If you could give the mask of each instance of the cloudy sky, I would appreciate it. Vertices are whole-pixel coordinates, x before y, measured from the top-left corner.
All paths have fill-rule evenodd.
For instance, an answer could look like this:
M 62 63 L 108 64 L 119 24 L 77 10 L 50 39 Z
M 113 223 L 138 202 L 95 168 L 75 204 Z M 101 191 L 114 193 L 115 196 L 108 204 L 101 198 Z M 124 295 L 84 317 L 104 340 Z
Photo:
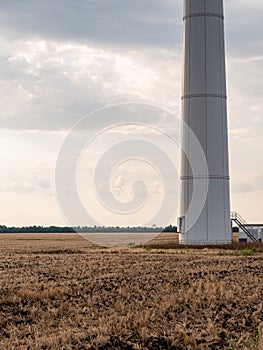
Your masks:
M 124 113 L 132 114 L 130 122 L 149 123 L 150 115 L 153 126 L 173 130 L 173 135 L 177 135 L 177 124 L 172 122 L 180 117 L 181 73 L 182 61 L 182 0 L 57 0 L 8 0 L 0 3 L 0 101 L 1 105 L 0 124 L 0 160 L 1 164 L 0 181 L 0 224 L 12 225 L 51 224 L 62 225 L 67 224 L 58 206 L 55 185 L 55 171 L 60 148 L 72 127 L 84 116 L 104 106 L 127 102 L 134 102 L 158 106 L 155 111 L 142 107 L 138 118 L 138 110 L 112 109 L 89 115 L 90 129 L 100 132 L 103 127 L 123 122 Z M 232 210 L 236 210 L 250 222 L 263 222 L 263 139 L 263 38 L 263 4 L 261 0 L 225 0 L 229 123 L 231 186 L 231 200 Z M 133 163 L 116 171 L 111 187 L 117 198 L 125 203 L 125 195 L 133 197 L 131 188 L 132 174 L 136 173 L 137 178 L 143 175 L 148 178 L 149 192 L 153 197 L 152 206 L 161 201 L 162 187 L 162 176 L 151 175 L 144 165 Z M 89 186 L 83 189 L 85 169 L 94 168 L 96 151 L 101 157 L 105 152 L 94 146 L 89 152 L 79 172 L 81 195 L 87 191 L 87 197 L 82 199 L 85 205 L 90 205 L 89 194 L 94 208 L 96 197 L 91 196 Z M 146 130 L 141 126 L 136 129 L 124 126 L 108 132 L 108 139 L 125 134 L 135 135 L 144 142 L 153 143 L 156 138 L 154 129 Z M 104 214 L 104 222 L 99 216 L 97 221 L 106 224 L 117 224 L 116 219 Z M 105 178 L 97 185 L 100 193 L 107 193 Z M 170 189 L 170 195 L 176 197 L 179 185 L 175 175 L 175 189 Z M 119 222 L 131 224 L 143 223 L 135 217 L 130 221 Z M 175 114 L 161 112 L 159 107 L 168 109 Z M 145 189 L 138 187 L 138 192 L 141 197 Z M 127 140 L 127 152 L 131 149 Z

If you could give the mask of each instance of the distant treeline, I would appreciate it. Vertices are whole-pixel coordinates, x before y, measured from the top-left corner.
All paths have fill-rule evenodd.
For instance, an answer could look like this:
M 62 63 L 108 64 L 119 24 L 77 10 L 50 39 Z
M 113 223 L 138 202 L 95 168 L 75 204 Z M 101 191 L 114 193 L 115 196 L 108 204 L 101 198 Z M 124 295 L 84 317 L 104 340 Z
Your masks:
M 90 227 L 81 227 L 79 226 L 74 228 L 72 227 L 63 227 L 51 226 L 47 227 L 39 226 L 17 227 L 8 227 L 4 225 L 0 225 L 0 233 L 72 233 L 77 232 L 81 233 L 98 232 L 98 233 L 133 232 L 177 232 L 177 227 L 170 225 L 164 228 L 162 227 L 117 227 L 119 226 L 113 227 L 98 226 Z

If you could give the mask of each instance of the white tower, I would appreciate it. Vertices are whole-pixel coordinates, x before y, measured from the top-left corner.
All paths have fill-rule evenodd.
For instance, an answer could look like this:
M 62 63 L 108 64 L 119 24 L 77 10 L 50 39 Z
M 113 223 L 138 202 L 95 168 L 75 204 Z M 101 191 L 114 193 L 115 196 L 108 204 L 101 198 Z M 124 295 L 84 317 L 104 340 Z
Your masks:
M 183 149 L 187 150 L 188 157 L 182 151 L 181 188 L 181 215 L 179 222 L 180 244 L 219 244 L 231 242 L 230 204 L 229 195 L 228 135 L 227 128 L 226 87 L 225 64 L 224 29 L 223 0 L 184 0 L 184 71 L 183 80 L 182 113 L 184 122 L 182 135 Z M 193 174 L 189 160 L 194 154 L 195 150 L 191 148 L 190 135 L 188 127 L 192 130 L 200 143 L 208 165 L 208 173 L 198 174 L 197 178 Z M 208 183 L 208 194 L 205 204 L 200 199 L 200 204 L 203 208 L 195 223 L 190 223 L 192 214 L 190 204 L 194 186 L 200 184 L 200 180 Z

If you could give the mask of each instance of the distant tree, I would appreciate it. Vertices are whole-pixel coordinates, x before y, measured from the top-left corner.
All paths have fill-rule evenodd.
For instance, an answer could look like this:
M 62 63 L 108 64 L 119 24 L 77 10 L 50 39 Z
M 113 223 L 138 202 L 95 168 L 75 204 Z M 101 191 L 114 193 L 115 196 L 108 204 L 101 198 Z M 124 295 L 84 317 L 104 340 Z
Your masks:
M 168 225 L 170 226 L 165 227 L 162 232 L 177 232 L 177 227 L 172 225 Z
M 0 225 L 0 233 L 68 233 L 81 232 L 85 233 L 94 232 L 106 232 L 110 233 L 119 232 L 125 232 L 129 233 L 136 232 L 140 233 L 141 232 L 162 232 L 163 230 L 167 230 L 164 232 L 176 232 L 176 227 L 171 225 L 165 229 L 161 227 L 143 227 L 139 226 L 135 227 L 118 227 L 120 226 L 112 227 L 99 226 L 89 227 L 84 226 L 72 227 L 63 227 L 51 226 L 47 227 L 39 226 L 33 225 L 35 226 L 21 227 L 8 227 L 4 225 Z

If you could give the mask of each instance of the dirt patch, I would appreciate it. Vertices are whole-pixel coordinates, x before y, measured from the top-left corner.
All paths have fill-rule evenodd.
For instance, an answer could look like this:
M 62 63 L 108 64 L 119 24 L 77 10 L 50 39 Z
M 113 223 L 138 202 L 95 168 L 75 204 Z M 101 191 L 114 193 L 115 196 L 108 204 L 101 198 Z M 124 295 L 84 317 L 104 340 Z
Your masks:
M 201 250 L 180 251 L 130 250 L 99 250 L 89 249 L 87 245 L 82 249 L 79 239 L 66 241 L 45 243 L 35 240 L 30 247 L 23 246 L 23 253 L 19 253 L 16 239 L 5 241 L 0 251 L 0 349 L 6 350 L 13 349 L 131 349 L 263 349 L 263 254 L 257 253 L 251 257 L 238 254 L 224 255 Z

